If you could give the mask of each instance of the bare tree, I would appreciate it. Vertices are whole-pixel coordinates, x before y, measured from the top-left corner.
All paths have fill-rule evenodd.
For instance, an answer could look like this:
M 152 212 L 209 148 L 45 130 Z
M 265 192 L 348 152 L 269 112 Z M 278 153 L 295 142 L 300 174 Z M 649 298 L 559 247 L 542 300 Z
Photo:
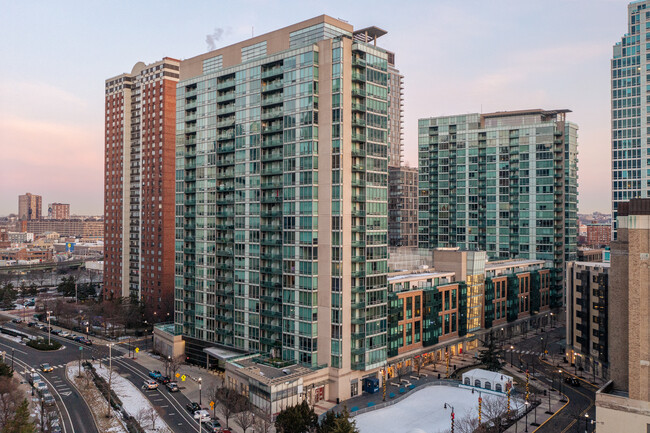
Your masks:
M 16 379 L 5 377 L 0 377 L 0 431 L 4 431 L 6 425 L 13 417 L 17 408 L 24 399 L 24 395 L 19 389 L 19 385 Z
M 148 423 L 148 413 L 150 409 L 151 408 L 143 407 L 133 416 L 135 420 L 141 427 L 145 428 L 145 427 Z
M 226 421 L 226 427 L 229 428 L 229 420 L 237 413 L 242 405 L 241 400 L 247 398 L 232 389 L 228 388 L 219 388 L 215 390 L 214 400 L 220 402 L 222 414 Z
M 399 382 L 409 371 L 409 367 L 405 365 L 407 364 L 404 362 L 400 362 L 396 367 L 396 374 Z
M 174 378 L 177 372 L 183 364 L 184 360 L 182 355 L 178 355 L 180 356 L 172 357 L 169 361 L 169 367 L 172 378 L 173 376 Z
M 235 416 L 235 423 L 242 429 L 244 433 L 255 424 L 255 417 L 252 411 L 250 401 L 247 399 L 239 401 L 239 402 Z
M 159 415 L 157 410 L 153 407 L 151 407 L 148 412 L 147 419 L 152 430 L 156 430 L 156 422 L 159 418 Z
M 424 363 L 424 359 L 421 355 L 420 357 L 415 358 L 413 362 L 414 362 L 414 366 L 416 370 L 418 376 L 420 375 L 420 371 Z
M 254 429 L 256 433 L 269 433 L 273 430 L 274 425 L 271 414 L 266 412 L 258 411 L 255 417 Z

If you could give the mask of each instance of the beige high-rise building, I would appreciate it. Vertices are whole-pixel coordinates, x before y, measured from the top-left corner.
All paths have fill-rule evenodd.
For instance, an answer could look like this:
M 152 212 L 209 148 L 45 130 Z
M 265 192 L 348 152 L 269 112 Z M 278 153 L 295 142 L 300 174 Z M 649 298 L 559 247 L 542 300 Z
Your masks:
M 38 220 L 42 218 L 42 196 L 29 193 L 19 196 L 19 220 Z
M 598 432 L 620 432 L 620 426 L 626 424 L 626 431 L 646 431 L 650 425 L 650 199 L 634 199 L 618 204 L 617 229 L 617 240 L 611 243 L 611 263 L 607 304 L 608 313 L 609 357 L 611 382 L 598 392 L 596 401 L 597 411 Z
M 56 220 L 63 220 L 70 219 L 70 205 L 61 203 L 52 203 L 48 205 L 48 218 Z

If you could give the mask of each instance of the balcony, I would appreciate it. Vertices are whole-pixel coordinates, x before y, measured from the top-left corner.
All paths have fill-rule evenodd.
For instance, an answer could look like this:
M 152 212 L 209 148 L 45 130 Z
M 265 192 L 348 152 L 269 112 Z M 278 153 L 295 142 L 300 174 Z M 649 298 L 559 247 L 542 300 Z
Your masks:
M 262 323 L 259 328 L 265 331 L 273 333 L 280 333 L 282 332 L 282 328 L 281 326 L 264 323 Z
M 364 248 L 366 245 L 365 241 L 352 241 L 351 244 L 352 247 L 360 248 Z
M 263 98 L 262 97 L 261 105 L 263 106 L 279 104 L 283 102 L 283 97 L 280 95 L 276 96 L 274 96 Z
M 235 146 L 233 145 L 221 145 L 223 146 L 219 146 L 216 151 L 217 151 L 218 154 L 229 153 L 231 153 L 235 151 Z
M 351 259 L 352 262 L 358 262 L 356 263 L 363 262 L 366 260 L 366 257 L 362 255 L 353 255 Z
M 280 182 L 264 182 L 260 184 L 261 189 L 278 189 L 283 187 L 283 184 Z
M 359 81 L 363 82 L 366 81 L 366 77 L 365 74 L 361 73 L 353 72 L 352 75 L 352 80 L 355 81 Z
M 275 67 L 262 71 L 261 78 L 267 78 L 283 74 L 283 68 L 280 66 L 276 67 Z
M 217 135 L 217 140 L 222 141 L 226 140 L 230 140 L 234 139 L 235 135 L 234 129 L 229 131 L 223 132 Z
M 219 108 L 218 107 L 217 113 L 218 115 L 222 115 L 234 113 L 235 111 L 235 104 L 230 104 L 223 107 Z
M 282 117 L 283 115 L 283 108 L 279 107 L 281 108 L 276 108 L 263 111 L 261 115 L 261 120 L 265 120 Z
M 351 306 L 351 308 L 356 309 L 365 309 L 366 305 L 366 303 L 362 301 L 360 302 L 352 303 Z
M 282 139 L 266 139 L 268 140 L 263 140 L 262 144 L 262 148 L 266 148 L 282 146 L 284 144 L 283 143 Z
M 355 202 L 365 202 L 365 195 L 361 194 L 353 194 L 352 197 L 352 201 Z
M 283 174 L 283 168 L 279 166 L 277 167 L 271 167 L 262 169 L 261 172 L 262 175 L 278 175 Z
M 359 270 L 351 272 L 351 276 L 355 278 L 361 278 L 365 277 L 365 271 L 363 270 Z
M 276 311 L 264 309 L 263 308 L 260 312 L 261 315 L 263 316 L 275 318 L 282 318 L 282 314 L 280 311 Z
M 283 87 L 283 80 L 279 79 L 281 80 L 276 80 L 266 84 L 266 85 L 262 84 L 262 88 L 261 91 L 264 92 L 268 92 L 280 89 L 284 88 Z
M 279 246 L 283 245 L 283 240 L 281 239 L 263 239 L 260 241 L 261 245 L 270 246 Z
M 283 159 L 283 153 L 281 152 L 268 152 L 270 153 L 266 153 L 262 154 L 262 156 L 261 161 L 265 162 L 278 161 Z
M 365 67 L 366 65 L 366 61 L 363 59 L 359 57 L 353 57 L 352 63 L 354 66 Z
M 358 88 L 353 88 L 351 92 L 353 96 L 364 97 L 366 96 L 366 92 L 364 89 Z
M 352 103 L 351 106 L 352 111 L 363 112 L 367 111 L 366 110 L 366 108 L 365 104 L 356 103 Z
M 233 256 L 233 251 L 234 250 L 226 248 L 228 249 L 217 249 L 215 253 L 217 256 L 224 257 L 229 257 Z
M 233 100 L 235 99 L 235 92 L 233 91 L 231 92 L 229 92 L 223 93 L 217 96 L 217 102 L 223 102 Z
M 282 231 L 282 226 L 279 224 L 273 224 L 269 225 L 261 225 L 260 230 L 261 228 L 261 231 L 273 232 L 276 231 Z
M 262 127 L 262 134 L 266 134 L 279 132 L 282 131 L 283 127 L 282 122 L 278 122 L 273 124 L 265 126 Z
M 361 325 L 365 324 L 365 317 L 352 317 L 351 319 L 351 323 L 357 325 Z
M 351 290 L 353 294 L 360 294 L 365 293 L 366 289 L 366 287 L 364 286 L 352 286 Z
M 260 214 L 261 217 L 266 218 L 273 218 L 282 216 L 282 211 L 280 210 L 271 210 L 269 211 L 262 211 Z
M 232 118 L 227 119 L 217 122 L 217 127 L 220 128 L 230 127 L 234 125 L 235 124 L 235 120 L 234 117 Z
M 281 196 L 274 196 L 266 195 L 268 196 L 263 196 L 261 199 L 261 203 L 281 203 L 283 199 L 282 198 Z
M 352 179 L 351 183 L 353 187 L 365 187 L 366 183 L 365 180 L 359 179 Z
M 234 79 L 231 79 L 217 83 L 217 89 L 220 90 L 232 87 L 236 86 L 235 85 L 235 81 Z
M 261 267 L 260 270 L 261 273 L 276 275 L 282 275 L 282 269 L 278 267 Z

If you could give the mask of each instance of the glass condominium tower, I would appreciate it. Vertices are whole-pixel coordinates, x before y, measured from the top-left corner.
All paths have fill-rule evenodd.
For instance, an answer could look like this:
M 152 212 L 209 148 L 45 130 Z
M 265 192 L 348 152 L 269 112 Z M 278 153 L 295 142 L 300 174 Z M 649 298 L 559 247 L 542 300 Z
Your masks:
M 554 267 L 562 269 L 565 261 L 577 259 L 577 125 L 566 121 L 565 117 L 569 110 L 542 110 L 536 109 L 486 114 L 472 114 L 424 119 L 419 119 L 419 244 L 420 248 L 455 247 L 470 250 L 485 250 L 490 259 L 524 258 L 554 261 Z
M 185 337 L 187 356 L 205 363 L 204 347 L 227 348 L 315 368 L 329 365 L 339 377 L 383 365 L 386 359 L 387 294 L 388 52 L 376 46 L 376 39 L 387 32 L 375 27 L 355 31 L 350 24 L 323 15 L 183 62 L 177 91 L 175 329 Z
M 614 45 L 611 63 L 611 95 L 612 131 L 611 135 L 612 165 L 612 237 L 616 240 L 616 219 L 618 212 L 618 204 L 634 198 L 650 198 L 650 86 L 650 46 L 647 42 L 650 32 L 650 0 L 633 1 L 628 4 L 628 28 L 621 40 Z

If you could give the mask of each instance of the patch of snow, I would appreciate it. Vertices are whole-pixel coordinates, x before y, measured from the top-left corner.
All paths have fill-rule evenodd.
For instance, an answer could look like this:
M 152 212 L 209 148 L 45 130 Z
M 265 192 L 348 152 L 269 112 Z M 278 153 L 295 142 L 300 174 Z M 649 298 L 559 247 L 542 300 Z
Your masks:
M 113 371 L 111 383 L 111 388 L 122 402 L 124 410 L 130 415 L 137 418 L 138 414 L 142 411 L 153 409 L 151 402 L 145 397 L 138 387 L 125 378 Z M 156 433 L 167 430 L 171 431 L 160 415 L 156 421 L 156 429 L 151 429 L 150 426 L 141 426 L 149 433 Z M 93 364 L 98 374 L 108 382 L 108 368 L 102 364 L 97 362 Z
M 22 339 L 21 337 L 18 337 L 0 333 L 0 337 L 19 343 L 23 344 Z
M 445 386 L 431 386 L 422 389 L 394 405 L 368 412 L 354 417 L 357 426 L 361 433 L 388 433 L 400 431 L 416 433 L 435 433 L 447 430 L 450 425 L 451 410 L 448 405 L 453 406 L 457 420 L 469 414 L 478 416 L 478 393 L 472 394 L 471 390 Z M 505 404 L 505 396 L 483 395 L 484 401 L 488 399 L 503 399 Z M 511 404 L 513 409 L 522 403 L 512 399 Z M 447 403 L 447 409 L 443 406 Z

